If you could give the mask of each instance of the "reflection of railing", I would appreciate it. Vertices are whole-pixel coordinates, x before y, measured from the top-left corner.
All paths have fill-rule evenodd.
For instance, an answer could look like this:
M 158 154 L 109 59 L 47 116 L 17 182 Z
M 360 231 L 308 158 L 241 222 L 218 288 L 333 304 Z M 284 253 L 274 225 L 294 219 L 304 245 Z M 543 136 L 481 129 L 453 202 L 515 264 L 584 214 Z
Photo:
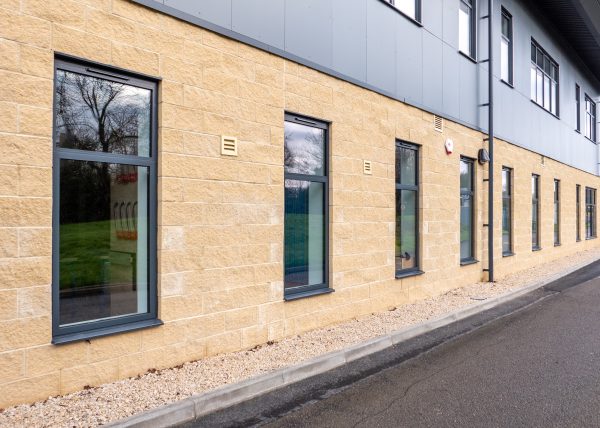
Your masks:
M 113 222 L 117 239 L 126 240 L 138 240 L 137 223 L 137 212 L 138 202 L 127 202 L 123 201 L 119 202 L 118 201 L 113 204 Z

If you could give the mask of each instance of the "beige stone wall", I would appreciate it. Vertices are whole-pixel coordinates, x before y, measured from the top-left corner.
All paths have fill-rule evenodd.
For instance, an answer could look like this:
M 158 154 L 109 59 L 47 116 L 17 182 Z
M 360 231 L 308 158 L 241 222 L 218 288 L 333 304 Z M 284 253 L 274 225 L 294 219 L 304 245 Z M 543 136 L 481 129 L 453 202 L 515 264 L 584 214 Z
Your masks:
M 486 170 L 476 166 L 476 254 L 481 263 L 462 267 L 459 263 L 459 155 L 474 157 L 483 145 L 482 134 L 446 120 L 443 134 L 433 130 L 433 115 L 267 53 L 122 0 L 6 0 L 0 3 L 0 214 L 0 407 L 36 400 L 111 381 L 210 355 L 244 348 L 411 301 L 481 279 L 485 265 Z M 51 311 L 52 99 L 54 51 L 161 77 L 159 113 L 159 317 L 166 323 L 162 327 L 61 346 L 51 345 Z M 331 121 L 330 216 L 330 283 L 336 293 L 283 303 L 283 122 L 285 110 Z M 500 184 L 501 164 L 515 168 L 515 256 L 502 259 L 500 238 L 496 248 L 498 276 L 598 245 L 599 239 L 575 243 L 574 218 L 575 185 L 598 187 L 598 178 L 547 159 L 542 166 L 541 156 L 498 141 L 496 182 Z M 401 280 L 394 279 L 394 145 L 396 137 L 421 145 L 421 266 L 426 274 Z M 542 251 L 532 253 L 530 241 L 530 176 L 533 171 L 542 175 Z M 562 247 L 552 246 L 552 179 L 562 180 Z M 240 141 L 238 158 L 220 157 L 220 135 L 235 135 Z M 501 196 L 498 184 L 496 196 L 496 237 L 501 237 Z M 448 136 L 456 142 L 454 154 L 447 156 L 442 145 Z M 373 176 L 362 175 L 364 159 L 373 161 Z

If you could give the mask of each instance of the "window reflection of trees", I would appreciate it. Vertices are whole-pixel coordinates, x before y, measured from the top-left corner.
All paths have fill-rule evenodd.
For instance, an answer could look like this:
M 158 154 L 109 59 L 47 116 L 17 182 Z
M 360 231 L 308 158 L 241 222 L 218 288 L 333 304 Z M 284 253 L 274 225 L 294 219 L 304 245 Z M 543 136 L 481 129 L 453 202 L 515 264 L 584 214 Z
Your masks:
M 307 175 L 323 175 L 324 171 L 323 152 L 324 154 L 324 131 L 320 129 L 311 128 L 296 124 L 287 123 L 286 126 L 284 150 L 284 159 L 286 172 L 291 173 Z

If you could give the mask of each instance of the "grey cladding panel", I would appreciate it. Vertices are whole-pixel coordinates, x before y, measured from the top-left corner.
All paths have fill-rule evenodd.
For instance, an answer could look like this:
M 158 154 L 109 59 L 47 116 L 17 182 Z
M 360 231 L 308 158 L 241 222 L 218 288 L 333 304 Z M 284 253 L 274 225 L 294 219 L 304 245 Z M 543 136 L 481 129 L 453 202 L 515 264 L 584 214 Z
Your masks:
M 470 123 L 477 123 L 478 113 L 478 85 L 477 66 L 469 60 L 459 55 L 459 85 L 460 119 Z
M 458 14 L 459 0 L 443 0 L 443 40 L 457 51 L 458 49 Z
M 285 50 L 290 53 L 327 67 L 332 68 L 332 47 L 333 43 L 332 16 L 332 0 L 305 0 L 301 1 L 291 0 L 285 0 Z
M 423 51 L 422 30 L 414 24 L 409 25 L 400 25 L 396 27 L 397 40 L 396 41 L 397 81 L 396 86 L 397 96 L 402 99 L 421 105 L 423 101 Z
M 389 7 L 378 1 L 367 1 L 367 83 L 383 89 L 389 93 L 396 93 L 396 43 L 395 30 L 401 18 L 404 22 L 405 18 L 401 17 L 398 13 L 391 11 Z
M 459 89 L 459 59 L 454 48 L 447 45 L 443 45 L 443 111 L 454 117 L 460 117 Z
M 367 22 L 366 19 L 366 0 L 333 0 L 333 68 L 342 73 L 361 81 L 366 81 L 366 70 L 367 52 L 366 29 Z
M 428 0 L 422 2 L 426 3 L 426 7 L 422 8 L 422 22 L 427 31 L 431 32 L 435 36 L 441 40 L 443 36 L 443 4 L 449 0 Z
M 430 106 L 437 111 L 442 111 L 443 107 L 443 103 L 442 99 L 443 93 L 443 42 L 439 39 L 427 32 L 423 32 L 423 104 Z
M 226 28 L 231 29 L 231 0 L 204 0 L 200 1 L 194 0 L 164 0 L 164 4 L 205 20 L 216 24 Z
M 280 0 L 232 0 L 232 30 L 250 37 L 262 42 L 280 49 L 284 49 L 284 2 Z

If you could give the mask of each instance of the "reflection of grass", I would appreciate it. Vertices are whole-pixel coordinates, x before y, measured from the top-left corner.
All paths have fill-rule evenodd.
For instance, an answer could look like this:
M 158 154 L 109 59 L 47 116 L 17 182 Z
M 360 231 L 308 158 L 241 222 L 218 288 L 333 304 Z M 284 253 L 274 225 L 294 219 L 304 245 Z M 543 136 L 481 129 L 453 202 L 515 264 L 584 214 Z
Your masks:
M 285 239 L 286 243 L 285 252 L 285 268 L 290 269 L 304 267 L 308 266 L 309 256 L 308 251 L 309 231 L 308 227 L 311 214 L 295 213 L 286 213 L 285 218 Z M 321 225 L 324 217 L 321 214 L 314 215 Z

